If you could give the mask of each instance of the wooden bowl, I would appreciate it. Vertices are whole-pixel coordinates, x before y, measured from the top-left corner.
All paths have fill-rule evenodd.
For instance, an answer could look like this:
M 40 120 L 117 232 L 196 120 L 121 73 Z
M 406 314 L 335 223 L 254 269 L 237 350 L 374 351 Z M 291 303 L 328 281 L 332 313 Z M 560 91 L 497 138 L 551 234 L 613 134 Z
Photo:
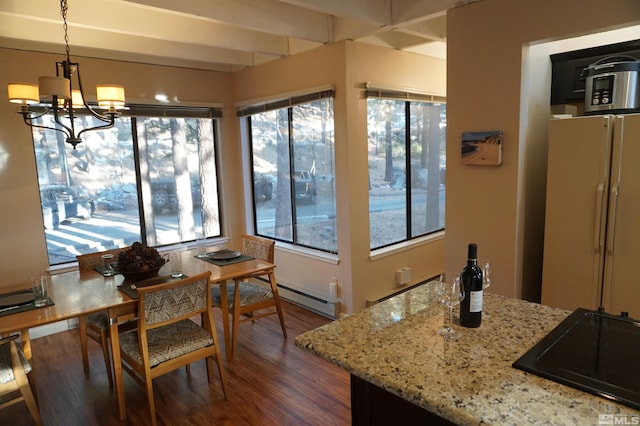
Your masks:
M 163 265 L 161 265 L 151 269 L 140 271 L 119 271 L 124 277 L 128 281 L 133 281 L 137 282 L 140 281 L 157 276 L 159 272 Z

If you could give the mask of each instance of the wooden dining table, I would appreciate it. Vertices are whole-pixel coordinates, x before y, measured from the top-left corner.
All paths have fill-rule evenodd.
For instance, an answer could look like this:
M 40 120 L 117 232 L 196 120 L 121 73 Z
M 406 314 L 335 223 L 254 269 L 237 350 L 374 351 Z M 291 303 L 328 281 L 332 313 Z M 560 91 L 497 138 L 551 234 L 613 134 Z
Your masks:
M 138 301 L 117 288 L 125 279 L 120 275 L 105 277 L 97 271 L 80 272 L 76 270 L 68 272 L 50 275 L 49 296 L 53 302 L 52 305 L 7 315 L 0 318 L 0 336 L 20 332 L 23 337 L 23 343 L 29 359 L 31 355 L 27 329 L 79 317 L 96 312 L 104 311 L 108 312 L 116 391 L 120 420 L 126 419 L 126 407 L 124 395 L 118 328 L 119 325 L 136 317 Z M 195 250 L 181 251 L 182 271 L 185 275 L 193 275 L 207 271 L 211 271 L 210 284 L 221 286 L 222 305 L 228 307 L 226 286 L 227 282 L 260 273 L 266 275 L 275 283 L 274 264 L 260 260 L 252 259 L 220 266 L 196 257 Z M 223 307 L 223 322 L 225 351 L 229 360 L 231 350 L 228 312 Z M 3 288 L 2 293 L 27 288 L 27 284 Z M 159 270 L 159 275 L 171 275 L 170 264 Z

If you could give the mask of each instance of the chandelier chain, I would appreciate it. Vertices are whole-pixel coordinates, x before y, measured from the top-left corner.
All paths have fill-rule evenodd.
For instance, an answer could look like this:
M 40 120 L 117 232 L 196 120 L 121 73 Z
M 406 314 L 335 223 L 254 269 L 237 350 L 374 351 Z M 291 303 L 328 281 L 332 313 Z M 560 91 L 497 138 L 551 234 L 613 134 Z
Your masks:
M 68 9 L 68 5 L 67 0 L 61 0 L 60 3 L 61 14 L 63 19 L 63 23 L 64 35 L 66 51 L 68 61 L 70 57 L 70 51 L 68 31 L 67 14 Z

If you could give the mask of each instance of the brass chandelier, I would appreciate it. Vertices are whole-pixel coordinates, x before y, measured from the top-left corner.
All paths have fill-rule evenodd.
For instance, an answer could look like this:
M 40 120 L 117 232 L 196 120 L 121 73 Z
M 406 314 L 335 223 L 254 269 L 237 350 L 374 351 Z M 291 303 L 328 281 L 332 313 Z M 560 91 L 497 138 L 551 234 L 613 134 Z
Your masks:
M 68 5 L 66 0 L 60 0 L 60 8 L 64 31 L 66 51 L 66 59 L 60 62 L 56 62 L 56 76 L 40 76 L 37 84 L 23 83 L 8 83 L 8 97 L 10 102 L 20 104 L 18 112 L 23 117 L 25 124 L 33 127 L 53 130 L 61 132 L 66 136 L 66 142 L 72 145 L 75 150 L 77 144 L 82 142 L 81 137 L 84 132 L 113 127 L 116 118 L 119 114 L 118 109 L 124 108 L 125 104 L 124 88 L 118 85 L 106 84 L 96 86 L 97 109 L 89 105 L 82 85 L 79 63 L 70 61 L 70 53 L 67 18 Z M 76 133 L 76 119 L 83 115 L 90 115 L 104 123 L 93 127 L 87 127 Z M 37 120 L 51 113 L 54 123 L 53 127 L 39 124 Z M 32 104 L 40 108 L 31 109 Z

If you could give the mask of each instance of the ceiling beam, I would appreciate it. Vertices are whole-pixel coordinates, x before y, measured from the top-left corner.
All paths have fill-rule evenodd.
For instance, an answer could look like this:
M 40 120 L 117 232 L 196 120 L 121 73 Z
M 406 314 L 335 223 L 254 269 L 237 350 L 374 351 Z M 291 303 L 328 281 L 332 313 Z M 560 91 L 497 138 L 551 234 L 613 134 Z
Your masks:
M 72 55 L 79 55 L 82 48 L 85 55 L 93 49 L 101 51 L 108 51 L 119 50 L 127 53 L 127 56 L 137 55 L 156 56 L 163 56 L 180 60 L 197 61 L 204 57 L 209 58 L 211 62 L 227 63 L 244 67 L 254 65 L 251 53 L 202 45 L 188 45 L 184 43 L 157 39 L 128 34 L 122 34 L 83 28 L 73 28 L 73 35 L 70 39 L 70 49 Z M 64 54 L 63 39 L 62 34 L 57 41 L 50 36 L 60 27 L 57 23 L 45 22 L 38 22 L 37 31 L 33 31 L 33 25 L 28 19 L 20 18 L 7 19 L 6 15 L 0 14 L 0 37 L 38 43 L 46 43 L 49 47 L 48 52 Z M 111 46 L 127 46 L 127 50 L 111 48 Z
M 446 40 L 446 15 L 439 16 L 440 17 L 403 26 L 397 31 L 415 35 L 433 41 L 442 41 Z
M 248 66 L 241 65 L 237 65 L 221 62 L 212 62 L 210 57 L 206 62 L 199 58 L 195 60 L 191 60 L 174 57 L 161 56 L 122 51 L 122 50 L 99 49 L 91 48 L 78 47 L 72 49 L 72 60 L 80 58 L 94 58 L 145 64 L 161 65 L 175 67 L 225 72 L 231 72 L 246 68 Z M 9 39 L 0 37 L 0 47 L 13 49 L 56 54 L 61 54 L 59 45 L 54 45 L 50 43 L 29 40 Z M 34 75 L 45 74 L 47 70 L 37 70 Z M 54 72 L 53 67 L 49 72 Z
M 180 14 L 185 14 L 210 20 L 216 22 L 229 24 L 241 28 L 265 33 L 325 43 L 330 42 L 330 17 L 323 13 L 291 5 L 275 0 L 182 0 L 178 2 L 174 0 L 118 0 L 128 3 L 155 8 Z
M 432 40 L 427 40 L 424 38 L 398 31 L 389 31 L 375 35 L 378 39 L 382 41 L 389 47 L 400 50 L 405 49 L 419 45 Z
M 391 8 L 392 0 L 280 0 L 282 2 L 310 9 L 330 15 L 343 18 L 368 22 L 378 27 L 387 25 L 391 23 Z
M 422 21 L 440 16 L 445 15 L 447 10 L 466 3 L 472 2 L 477 0 L 393 0 L 391 25 L 407 24 L 408 23 Z
M 69 9 L 67 20 L 69 25 L 69 35 L 72 43 L 76 43 L 81 36 L 74 36 L 74 32 L 84 28 L 83 37 L 91 30 L 104 33 L 110 33 L 115 36 L 128 36 L 160 40 L 251 52 L 257 52 L 279 56 L 288 55 L 287 37 L 247 30 L 203 19 L 199 19 L 152 8 L 132 7 L 126 1 L 92 0 L 79 2 Z M 3 0 L 0 4 L 0 13 L 32 21 L 26 25 L 34 33 L 44 31 L 35 26 L 44 23 L 59 22 L 58 30 L 45 33 L 51 38 L 56 39 L 50 34 L 60 34 L 60 42 L 64 42 L 62 30 L 62 20 L 59 14 L 54 19 L 50 5 L 52 0 Z M 4 28 L 0 27 L 0 36 L 8 36 Z

